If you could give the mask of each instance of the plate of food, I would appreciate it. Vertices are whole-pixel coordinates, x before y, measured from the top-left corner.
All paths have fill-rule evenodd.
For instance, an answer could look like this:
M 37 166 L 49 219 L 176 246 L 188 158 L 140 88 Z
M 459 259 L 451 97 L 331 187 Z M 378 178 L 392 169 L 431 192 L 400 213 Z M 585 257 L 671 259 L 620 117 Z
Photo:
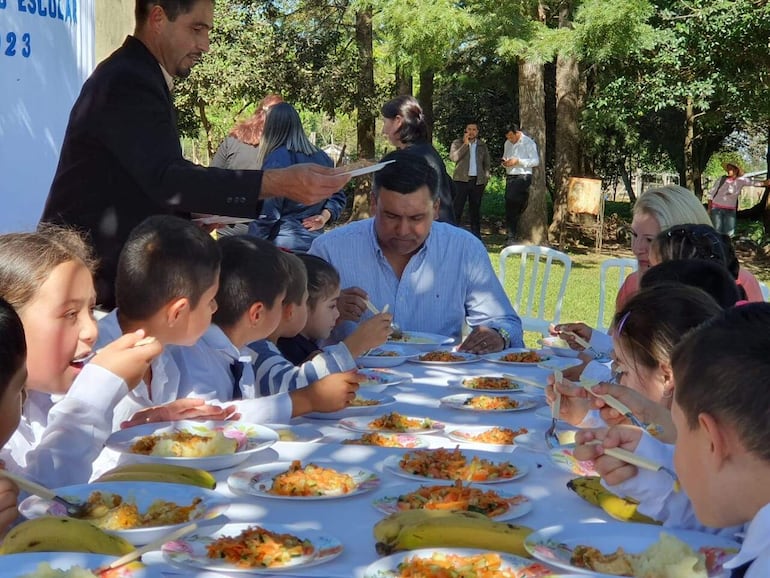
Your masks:
M 88 507 L 83 518 L 107 532 L 121 537 L 135 545 L 146 544 L 192 521 L 201 521 L 215 518 L 227 510 L 229 502 L 225 497 L 213 491 L 190 485 L 152 482 L 95 482 L 97 483 L 66 486 L 55 489 L 56 495 L 87 503 Z M 66 508 L 59 503 L 36 496 L 29 496 L 19 504 L 19 513 L 29 519 L 52 515 L 63 517 L 67 515 Z
M 564 371 L 571 368 L 583 365 L 583 360 L 576 358 L 570 358 L 554 356 L 547 358 L 536 364 L 539 368 L 551 371 L 559 370 L 560 371 Z
M 7 554 L 2 556 L 2 567 L 0 567 L 0 578 L 26 578 L 67 576 L 85 578 L 97 578 L 92 572 L 96 569 L 114 562 L 119 557 L 90 553 L 60 552 L 23 552 L 25 553 Z M 136 561 L 101 574 L 98 578 L 149 578 L 151 569 Z M 71 574 L 64 574 L 67 570 Z
M 228 478 L 228 484 L 231 490 L 236 493 L 266 498 L 298 500 L 319 500 L 343 498 L 358 495 L 372 490 L 379 486 L 380 479 L 374 472 L 348 464 L 339 464 L 324 460 L 317 460 L 304 465 L 298 460 L 291 462 L 281 462 L 259 465 L 231 474 Z
M 447 432 L 447 436 L 451 439 L 460 442 L 481 444 L 500 447 L 507 446 L 512 446 L 518 444 L 519 437 L 526 435 L 530 432 L 527 428 L 521 428 L 515 429 L 506 427 L 494 426 L 464 426 L 459 428 L 453 429 Z
M 519 447 L 535 452 L 548 453 L 550 450 L 545 441 L 543 430 L 534 430 L 530 429 L 528 433 L 516 437 L 515 443 Z M 560 442 L 560 446 L 574 446 L 575 440 L 576 430 L 558 430 L 555 432 Z
M 338 420 L 343 418 L 356 416 L 369 415 L 380 412 L 383 408 L 395 404 L 396 400 L 391 396 L 382 395 L 375 393 L 359 392 L 346 408 L 333 412 L 312 412 L 305 415 L 305 417 L 310 418 L 326 420 Z
M 383 461 L 384 470 L 405 478 L 422 481 L 449 480 L 459 480 L 481 484 L 489 484 L 509 482 L 520 478 L 528 473 L 528 467 L 524 464 L 502 459 L 499 454 L 469 450 L 439 448 L 433 449 L 409 451 L 402 455 L 391 455 Z
M 481 356 L 486 360 L 498 363 L 519 366 L 536 366 L 544 361 L 548 360 L 552 357 L 542 350 L 523 348 L 510 348 L 495 353 L 487 354 Z
M 386 343 L 398 344 L 404 347 L 409 351 L 429 351 L 438 347 L 452 344 L 454 340 L 452 337 L 431 333 L 412 331 L 402 331 L 397 338 L 391 335 L 388 339 Z
M 270 524 L 264 525 L 240 523 L 225 524 L 214 532 L 199 532 L 195 535 L 164 544 L 162 550 L 164 559 L 173 565 L 200 570 L 210 570 L 226 572 L 243 572 L 261 574 L 272 574 L 285 571 L 290 573 L 330 561 L 343 552 L 343 545 L 339 540 L 322 532 L 311 530 L 295 530 L 289 526 Z
M 470 484 L 464 485 L 460 480 L 452 484 L 423 485 L 417 488 L 413 486 L 392 486 L 384 490 L 373 502 L 374 507 L 385 514 L 392 514 L 400 511 L 417 509 L 455 511 L 471 511 L 481 513 L 497 521 L 508 520 L 524 516 L 532 510 L 532 504 L 529 498 L 520 494 L 513 494 L 475 487 Z
M 275 431 L 279 437 L 279 441 L 284 442 L 309 443 L 321 441 L 325 435 L 321 431 L 307 424 L 297 424 L 293 425 L 287 424 L 265 424 L 265 426 Z
M 537 531 L 525 538 L 524 547 L 537 559 L 561 569 L 580 572 L 595 572 L 602 576 L 646 576 L 709 577 L 721 575 L 723 564 L 739 550 L 739 543 L 717 535 L 645 524 L 631 524 L 620 522 L 601 523 L 572 523 L 549 527 Z
M 425 417 L 406 416 L 396 412 L 392 412 L 375 418 L 369 417 L 359 417 L 347 418 L 340 420 L 339 424 L 353 431 L 366 433 L 370 432 L 427 434 L 442 431 L 445 427 L 444 423 Z
M 464 352 L 445 349 L 439 349 L 423 353 L 410 360 L 415 363 L 438 365 L 454 365 L 475 362 L 479 360 L 479 356 L 475 354 Z
M 431 548 L 400 552 L 388 556 L 370 564 L 364 571 L 364 578 L 398 578 L 402 576 L 428 576 L 433 575 L 450 576 L 459 568 L 468 569 L 463 575 L 481 578 L 543 578 L 553 576 L 553 571 L 538 563 L 528 559 L 511 554 L 491 552 L 487 550 L 458 548 Z M 439 574 L 443 568 L 446 574 Z
M 368 433 L 363 433 L 354 437 L 344 439 L 341 443 L 347 445 L 367 445 L 391 448 L 404 449 L 409 449 L 428 448 L 430 445 L 424 437 L 417 435 L 394 433 L 387 433 L 372 432 Z
M 581 476 L 597 476 L 599 475 L 595 468 L 593 461 L 583 461 L 577 460 L 574 456 L 574 444 L 564 444 L 557 447 L 551 448 L 548 451 L 550 458 L 554 465 L 565 471 Z
M 173 422 L 157 422 L 139 425 L 114 432 L 107 440 L 106 447 L 130 457 L 129 461 L 136 462 L 171 463 L 210 471 L 229 468 L 241 463 L 250 456 L 271 446 L 278 440 L 278 433 L 264 426 L 237 421 L 216 422 L 210 421 L 181 420 Z
M 356 359 L 357 364 L 361 367 L 368 368 L 381 368 L 397 366 L 411 359 L 417 354 L 413 348 L 410 352 L 407 348 L 397 344 L 386 343 L 370 350 L 363 356 Z
M 406 382 L 412 380 L 412 375 L 407 373 L 399 372 L 390 369 L 374 368 L 362 368 L 357 370 L 358 374 L 364 377 L 364 380 L 359 384 L 362 389 L 375 392 L 382 392 L 388 387 Z
M 484 375 L 480 376 L 467 377 L 450 381 L 450 384 L 465 389 L 482 392 L 513 392 L 528 391 L 529 386 L 522 381 L 518 381 L 512 377 L 496 375 Z
M 457 394 L 443 397 L 440 401 L 441 405 L 454 409 L 469 411 L 486 412 L 505 412 L 522 411 L 536 407 L 540 404 L 533 398 L 521 396 L 498 395 L 482 394 Z
M 572 358 L 577 358 L 582 351 L 573 349 L 572 349 L 567 341 L 560 337 L 546 337 L 539 340 L 539 343 L 544 347 L 551 351 L 554 356 Z

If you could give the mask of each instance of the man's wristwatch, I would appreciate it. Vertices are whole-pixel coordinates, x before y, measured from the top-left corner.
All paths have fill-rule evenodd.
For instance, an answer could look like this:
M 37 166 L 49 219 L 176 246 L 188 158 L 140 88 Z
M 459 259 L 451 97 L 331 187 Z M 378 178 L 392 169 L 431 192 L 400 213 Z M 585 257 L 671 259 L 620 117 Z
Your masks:
M 510 334 L 506 329 L 502 328 L 493 328 L 500 336 L 503 340 L 504 344 L 503 348 L 508 348 L 511 342 L 511 338 Z

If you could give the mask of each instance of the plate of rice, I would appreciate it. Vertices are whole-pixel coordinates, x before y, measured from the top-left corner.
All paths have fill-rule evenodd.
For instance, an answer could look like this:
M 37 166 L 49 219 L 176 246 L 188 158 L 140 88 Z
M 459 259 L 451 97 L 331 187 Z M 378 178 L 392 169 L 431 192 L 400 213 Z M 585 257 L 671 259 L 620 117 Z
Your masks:
M 2 565 L 0 565 L 0 578 L 97 578 L 91 570 L 115 561 L 119 557 L 88 553 L 58 552 L 27 552 L 2 555 Z M 159 571 L 151 572 L 151 569 L 137 561 L 101 574 L 100 578 L 150 578 L 150 576 L 160 576 Z
M 237 421 L 205 421 L 181 420 L 173 422 L 155 422 L 124 429 L 113 433 L 107 440 L 106 447 L 123 454 L 132 462 L 170 463 L 213 471 L 232 467 L 242 462 L 252 455 L 269 447 L 279 440 L 278 433 L 264 426 Z

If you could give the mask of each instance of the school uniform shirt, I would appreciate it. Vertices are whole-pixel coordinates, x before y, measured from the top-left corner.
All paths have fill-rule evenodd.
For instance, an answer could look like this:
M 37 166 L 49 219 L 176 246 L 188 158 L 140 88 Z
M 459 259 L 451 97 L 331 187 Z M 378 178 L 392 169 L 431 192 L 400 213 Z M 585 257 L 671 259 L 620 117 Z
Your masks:
M 331 374 L 353 370 L 358 366 L 344 342 L 326 347 L 317 355 L 311 359 L 297 366 L 286 359 L 275 344 L 268 339 L 253 342 L 250 346 L 257 354 L 254 368 L 259 395 L 266 396 L 288 392 L 305 387 L 314 382 Z
M 76 378 L 67 393 L 54 403 L 51 395 L 31 390 L 24 406 L 22 420 L 12 437 L 0 453 L 0 459 L 4 460 L 7 468 L 49 487 L 57 487 L 88 482 L 92 469 L 92 465 L 112 431 L 112 416 L 115 406 L 128 394 L 128 388 L 123 379 L 101 366 L 87 364 Z
M 724 568 L 729 571 L 753 560 L 743 578 L 767 578 L 770 574 L 770 504 L 766 504 L 754 517 L 745 529 L 745 536 L 739 553 L 733 558 L 724 564 Z
M 168 403 L 179 398 L 179 390 L 180 374 L 178 366 L 170 354 L 165 350 L 153 360 L 150 365 L 152 376 L 150 388 L 143 380 L 119 403 L 115 410 L 113 420 L 113 431 L 119 430 L 121 423 L 131 418 L 134 414 L 143 409 Z M 122 336 L 123 332 L 119 325 L 117 317 L 117 308 L 98 321 L 99 334 L 95 348 L 103 347 Z
M 196 344 L 188 347 L 172 346 L 167 348 L 180 370 L 180 388 L 179 392 L 181 397 L 198 397 L 218 405 L 235 405 L 242 421 L 252 423 L 288 423 L 292 416 L 293 406 L 290 396 L 286 393 L 260 398 L 255 382 L 254 365 L 258 354 L 246 346 L 239 351 L 219 326 L 212 324 L 206 332 Z M 240 363 L 243 369 L 238 384 L 242 396 L 242 400 L 233 400 L 234 386 L 234 376 L 231 368 L 234 363 Z
M 663 527 L 669 527 L 694 530 L 720 535 L 735 540 L 735 534 L 743 530 L 743 526 L 716 528 L 705 526 L 698 521 L 690 499 L 684 491 L 676 491 L 673 478 L 665 472 L 661 471 L 654 472 L 639 468 L 636 476 L 612 487 L 602 480 L 602 484 L 612 492 L 622 496 L 631 496 L 640 502 L 637 511 L 663 523 Z M 663 442 L 644 432 L 634 453 L 638 455 L 652 460 L 674 471 L 673 459 L 674 446 Z

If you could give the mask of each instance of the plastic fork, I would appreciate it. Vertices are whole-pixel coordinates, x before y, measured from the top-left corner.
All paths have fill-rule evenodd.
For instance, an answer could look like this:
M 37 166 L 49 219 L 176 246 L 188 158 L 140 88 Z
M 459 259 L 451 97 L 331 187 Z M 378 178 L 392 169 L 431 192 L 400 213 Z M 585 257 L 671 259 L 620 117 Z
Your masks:
M 597 359 L 605 357 L 597 351 L 590 343 L 581 337 L 577 333 L 570 331 L 559 331 L 559 333 L 571 336 L 574 338 L 575 342 L 582 347 L 591 354 Z
M 592 388 L 600 382 L 588 380 L 582 380 L 577 383 L 592 395 L 602 400 L 606 404 L 614 409 L 630 420 L 633 425 L 645 429 L 649 426 L 640 420 L 639 420 L 626 405 L 616 398 L 608 394 L 598 394 L 593 392 Z
M 560 370 L 556 369 L 554 372 L 554 388 L 555 398 L 551 410 L 552 419 L 550 427 L 545 432 L 545 442 L 549 449 L 551 449 L 556 446 L 560 445 L 559 439 L 556 433 L 556 427 L 560 412 L 561 394 L 556 387 L 556 383 L 563 381 L 563 376 Z
M 4 476 L 14 482 L 20 488 L 34 495 L 36 495 L 44 499 L 54 501 L 62 505 L 66 508 L 67 515 L 74 518 L 83 518 L 88 511 L 88 504 L 81 502 L 74 502 L 57 495 L 55 492 L 39 484 L 5 470 L 0 470 L 0 476 Z
M 638 467 L 644 469 L 655 472 L 660 471 L 664 472 L 670 476 L 675 482 L 675 488 L 678 492 L 679 484 L 678 477 L 674 471 L 654 461 L 635 454 L 627 450 L 620 448 L 603 448 L 603 453 L 619 460 Z M 601 440 L 592 440 L 588 445 L 601 445 Z

